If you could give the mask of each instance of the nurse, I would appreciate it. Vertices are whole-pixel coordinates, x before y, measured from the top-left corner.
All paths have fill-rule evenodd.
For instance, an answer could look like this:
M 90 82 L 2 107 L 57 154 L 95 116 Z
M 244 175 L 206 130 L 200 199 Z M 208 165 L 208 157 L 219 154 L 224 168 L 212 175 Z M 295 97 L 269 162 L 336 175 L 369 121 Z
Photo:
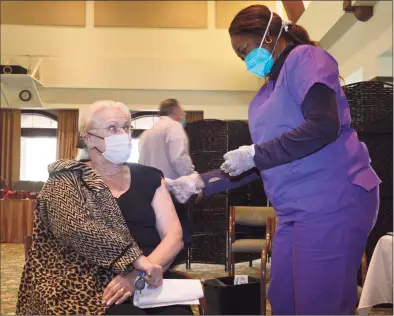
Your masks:
M 349 106 L 340 84 L 338 66 L 334 58 L 311 41 L 306 30 L 295 24 L 286 23 L 276 14 L 263 5 L 254 5 L 244 9 L 237 14 L 231 24 L 229 30 L 232 45 L 235 52 L 246 65 L 247 70 L 259 77 L 266 78 L 267 82 L 258 92 L 249 105 L 249 126 L 253 144 L 227 153 L 221 169 L 199 175 L 195 174 L 168 181 L 168 187 L 182 203 L 203 189 L 205 196 L 239 186 L 261 177 L 264 183 L 265 193 L 272 203 L 278 215 L 278 226 L 274 238 L 270 285 L 268 297 L 274 314 L 327 315 L 354 314 L 357 302 L 357 274 L 368 235 L 374 225 L 379 205 L 379 179 L 370 165 L 369 153 L 364 143 L 360 142 L 355 131 L 350 127 L 351 121 Z

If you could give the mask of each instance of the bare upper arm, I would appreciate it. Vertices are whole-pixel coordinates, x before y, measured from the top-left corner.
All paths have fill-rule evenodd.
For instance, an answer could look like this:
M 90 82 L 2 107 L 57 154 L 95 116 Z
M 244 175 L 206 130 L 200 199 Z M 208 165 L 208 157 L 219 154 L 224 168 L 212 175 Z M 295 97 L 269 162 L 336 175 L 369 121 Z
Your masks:
M 176 213 L 175 208 L 170 195 L 164 183 L 164 180 L 162 180 L 161 185 L 157 190 L 152 201 L 152 206 L 154 210 L 156 218 L 156 227 L 159 234 L 162 240 L 167 234 L 179 235 L 182 239 L 182 228 L 178 217 Z

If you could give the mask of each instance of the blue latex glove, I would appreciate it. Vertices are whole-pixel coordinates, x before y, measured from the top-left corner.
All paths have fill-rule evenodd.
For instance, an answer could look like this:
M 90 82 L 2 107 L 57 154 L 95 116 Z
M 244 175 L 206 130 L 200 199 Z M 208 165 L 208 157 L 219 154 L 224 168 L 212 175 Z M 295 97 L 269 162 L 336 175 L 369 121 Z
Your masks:
M 222 165 L 221 168 L 224 172 L 229 173 L 230 176 L 237 176 L 255 167 L 254 157 L 255 153 L 255 148 L 253 144 L 249 146 L 242 146 L 235 150 L 227 152 L 224 156 L 225 161 Z

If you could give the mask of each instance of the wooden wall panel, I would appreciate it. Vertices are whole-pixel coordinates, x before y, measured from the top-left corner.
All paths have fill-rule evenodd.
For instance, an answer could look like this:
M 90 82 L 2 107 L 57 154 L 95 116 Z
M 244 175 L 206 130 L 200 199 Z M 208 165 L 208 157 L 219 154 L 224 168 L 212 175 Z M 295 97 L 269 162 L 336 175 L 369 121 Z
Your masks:
M 251 5 L 257 4 L 261 4 L 265 5 L 275 12 L 276 10 L 276 1 L 216 1 L 216 28 L 223 29 L 223 28 L 227 29 L 230 25 L 233 19 L 238 12 L 247 7 Z
M 207 21 L 208 17 L 207 6 L 207 1 L 95 1 L 94 12 L 94 22 L 95 26 L 108 27 L 129 27 L 152 28 L 207 28 Z
M 64 26 L 85 26 L 85 8 L 86 6 L 85 1 L 1 1 L 1 24 L 26 25 Z

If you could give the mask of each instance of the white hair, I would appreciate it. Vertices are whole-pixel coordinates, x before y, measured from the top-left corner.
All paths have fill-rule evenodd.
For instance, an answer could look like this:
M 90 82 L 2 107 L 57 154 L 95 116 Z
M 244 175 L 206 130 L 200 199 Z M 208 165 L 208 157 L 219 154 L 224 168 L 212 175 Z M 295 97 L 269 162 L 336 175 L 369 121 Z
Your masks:
M 81 109 L 79 112 L 79 133 L 81 136 L 86 133 L 89 128 L 92 121 L 98 114 L 104 110 L 109 109 L 116 109 L 120 111 L 126 115 L 131 122 L 131 115 L 129 110 L 126 105 L 122 103 L 109 100 L 100 100 L 102 101 L 97 101 L 90 105 Z M 77 155 L 76 160 L 86 160 L 90 159 L 89 151 L 87 147 L 79 149 Z
M 77 161 L 85 160 L 89 160 L 90 158 L 90 156 L 87 148 L 85 147 L 86 148 L 78 149 L 78 150 L 76 158 Z

